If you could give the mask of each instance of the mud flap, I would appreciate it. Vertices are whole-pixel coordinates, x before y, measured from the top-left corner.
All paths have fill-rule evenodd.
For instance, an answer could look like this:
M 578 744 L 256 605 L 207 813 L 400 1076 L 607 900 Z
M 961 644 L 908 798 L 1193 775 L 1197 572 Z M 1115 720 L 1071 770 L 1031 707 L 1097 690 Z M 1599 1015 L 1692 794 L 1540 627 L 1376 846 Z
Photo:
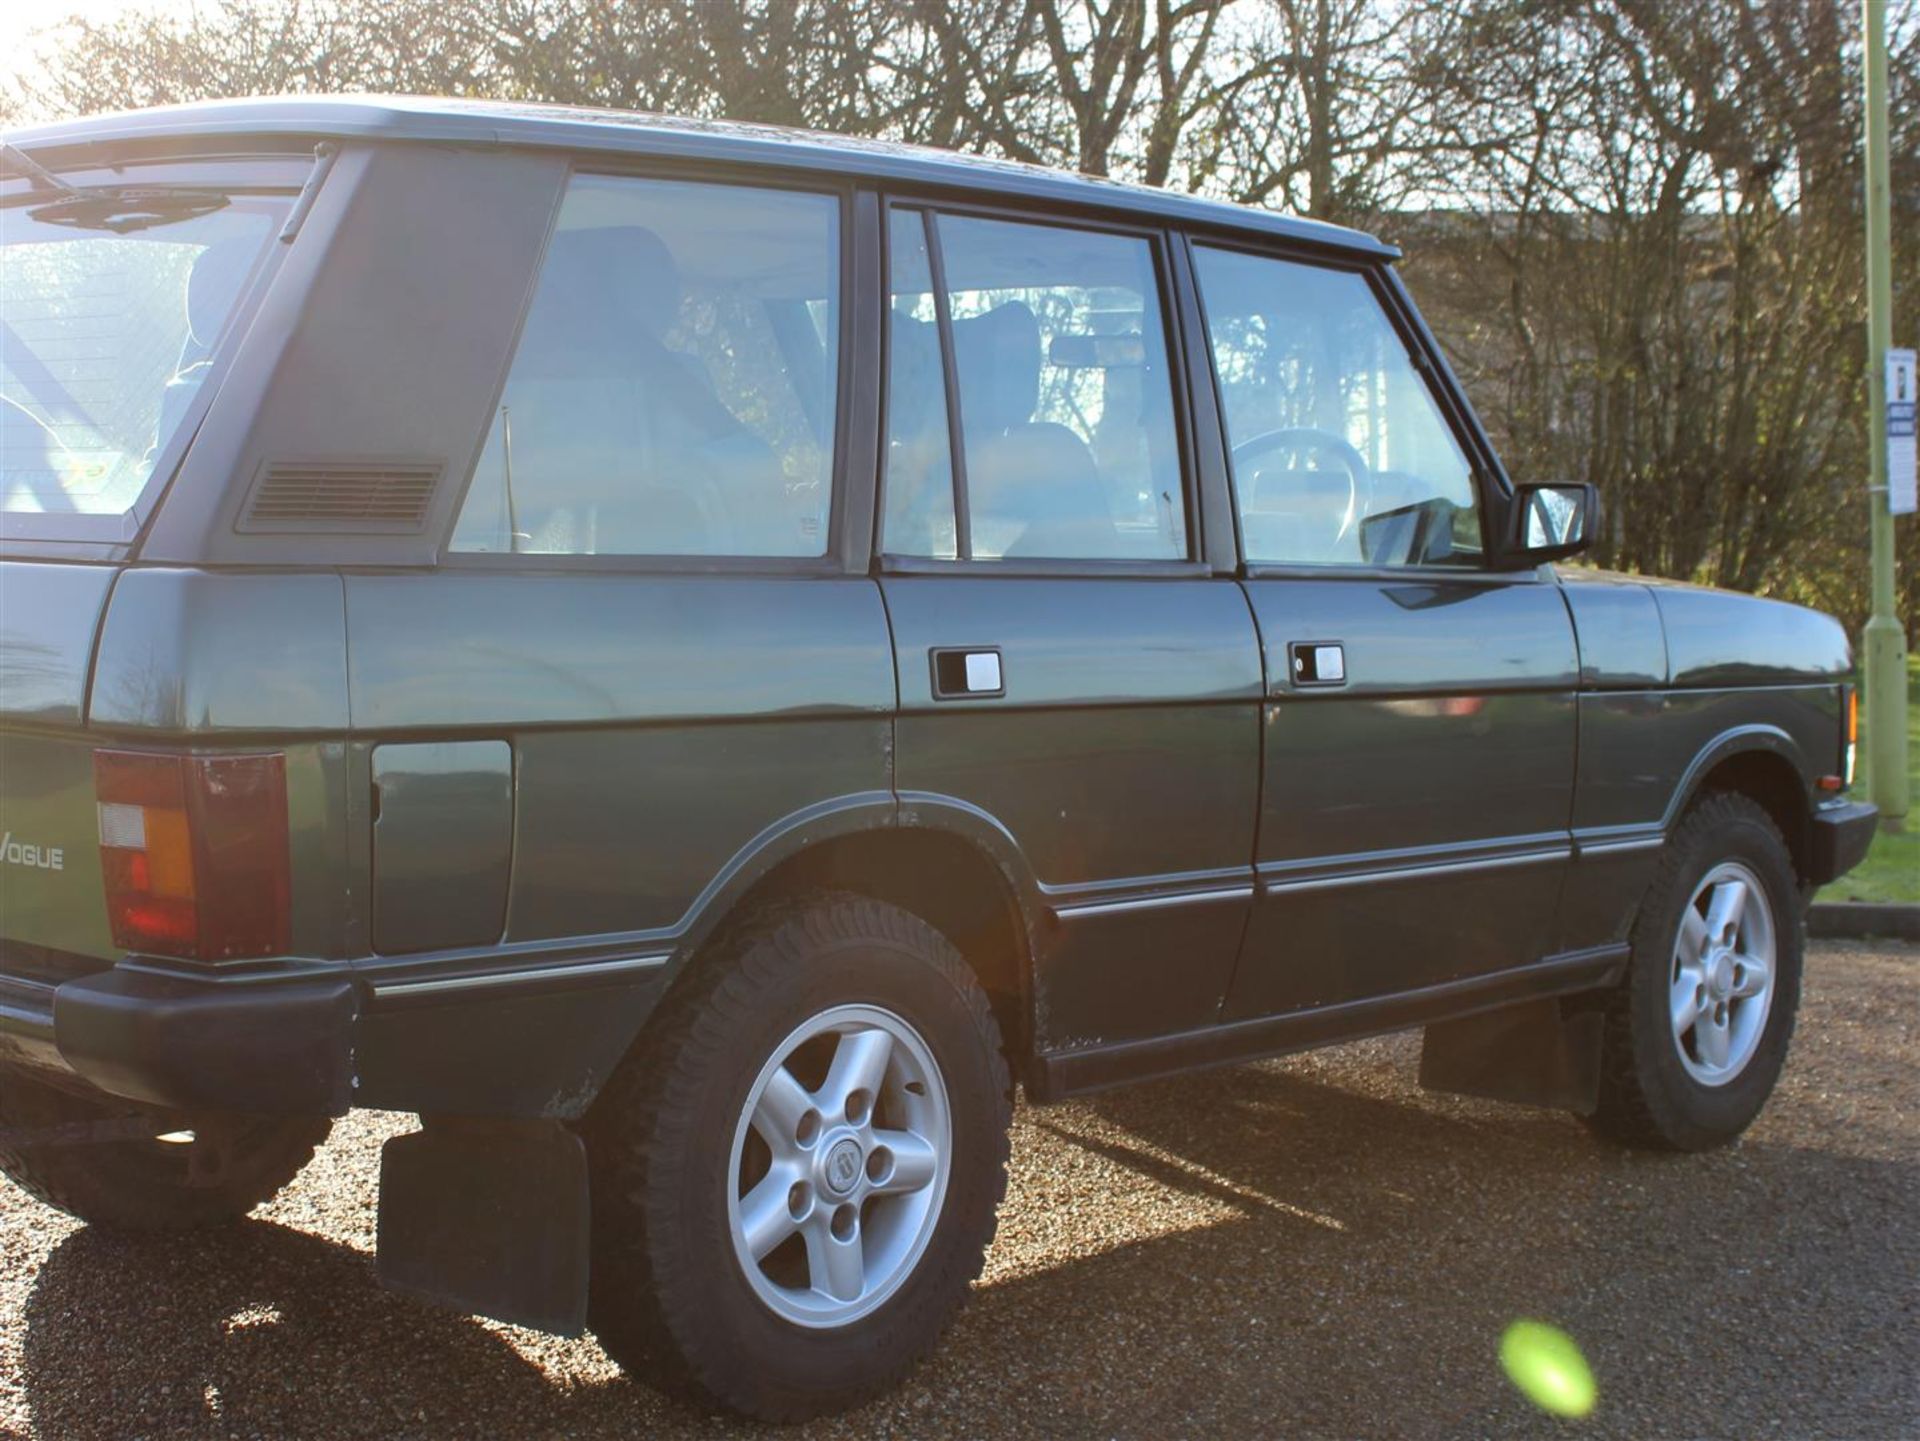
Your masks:
M 588 1291 L 590 1222 L 587 1162 L 582 1139 L 557 1121 L 433 1119 L 419 1132 L 393 1138 L 383 1146 L 376 1262 L 379 1278 L 389 1287 L 438 1304 L 561 1335 L 578 1336 L 585 1330 Z
M 1418 1081 L 1426 1089 L 1514 1103 L 1570 1110 L 1586 1116 L 1597 1107 L 1603 1016 L 1599 1009 L 1583 999 L 1549 999 L 1528 1002 L 1426 1027 Z

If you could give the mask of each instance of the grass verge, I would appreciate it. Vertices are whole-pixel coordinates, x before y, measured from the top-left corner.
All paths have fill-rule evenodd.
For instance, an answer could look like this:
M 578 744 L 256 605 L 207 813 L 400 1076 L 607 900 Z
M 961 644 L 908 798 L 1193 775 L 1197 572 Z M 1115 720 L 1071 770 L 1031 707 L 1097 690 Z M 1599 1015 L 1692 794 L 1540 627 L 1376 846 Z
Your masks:
M 1904 832 L 1894 833 L 1883 830 L 1875 837 L 1871 850 L 1859 868 L 1819 891 L 1818 901 L 1866 901 L 1884 903 L 1920 903 L 1920 816 L 1910 812 Z M 1910 794 L 1920 800 L 1920 653 L 1908 656 L 1908 759 Z M 1862 734 L 1860 750 L 1865 754 L 1866 738 Z M 1856 787 L 1856 796 L 1865 793 Z

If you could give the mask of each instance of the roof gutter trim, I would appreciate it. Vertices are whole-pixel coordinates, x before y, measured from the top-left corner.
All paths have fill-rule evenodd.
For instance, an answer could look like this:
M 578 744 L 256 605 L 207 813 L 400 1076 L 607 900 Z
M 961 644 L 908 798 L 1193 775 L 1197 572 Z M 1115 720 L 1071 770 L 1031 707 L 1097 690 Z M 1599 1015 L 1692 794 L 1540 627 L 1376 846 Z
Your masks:
M 53 150 L 183 138 L 245 136 L 320 140 L 339 139 L 547 149 L 807 169 L 876 181 L 990 191 L 998 195 L 1141 214 L 1168 221 L 1284 239 L 1349 254 L 1394 261 L 1400 249 L 1357 230 L 1204 198 L 976 157 L 923 152 L 885 142 L 747 125 L 729 129 L 718 123 L 647 117 L 624 123 L 615 111 L 596 119 L 591 112 L 526 110 L 501 117 L 482 106 L 449 108 L 342 98 L 308 98 L 295 100 L 208 102 L 14 128 L 5 137 L 24 150 Z

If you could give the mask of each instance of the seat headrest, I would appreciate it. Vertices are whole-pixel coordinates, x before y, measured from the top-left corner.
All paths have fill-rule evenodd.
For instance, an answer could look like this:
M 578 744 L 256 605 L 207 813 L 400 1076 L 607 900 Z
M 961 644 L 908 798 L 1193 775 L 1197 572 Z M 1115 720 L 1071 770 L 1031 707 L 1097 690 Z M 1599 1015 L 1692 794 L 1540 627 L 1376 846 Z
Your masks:
M 930 432 L 941 430 L 945 404 L 937 326 L 894 309 L 890 314 L 890 382 L 888 392 L 888 438 L 903 441 L 923 438 Z
M 211 244 L 195 258 L 188 275 L 185 304 L 190 341 L 204 352 L 210 351 L 243 286 L 258 248 L 257 242 L 250 239 L 230 239 Z
M 955 360 L 960 382 L 965 429 L 978 434 L 998 434 L 1029 421 L 1038 405 L 1042 351 L 1038 321 L 1025 302 L 1006 302 L 982 314 L 953 322 Z
M 637 334 L 659 341 L 677 320 L 681 299 L 680 272 L 667 246 L 653 230 L 644 227 L 620 226 L 560 232 L 555 236 L 545 262 L 515 369 L 522 377 L 582 374 L 630 349 Z

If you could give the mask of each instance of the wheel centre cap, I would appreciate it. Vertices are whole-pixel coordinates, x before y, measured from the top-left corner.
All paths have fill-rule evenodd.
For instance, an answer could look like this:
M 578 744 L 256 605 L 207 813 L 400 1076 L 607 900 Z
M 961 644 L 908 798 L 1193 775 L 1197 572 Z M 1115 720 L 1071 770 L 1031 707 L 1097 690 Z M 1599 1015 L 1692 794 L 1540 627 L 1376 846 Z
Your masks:
M 1708 971 L 1709 991 L 1718 998 L 1725 998 L 1732 992 L 1734 981 L 1734 963 L 1730 954 L 1722 952 L 1715 959 Z
M 859 1143 L 851 1138 L 843 1138 L 827 1151 L 822 1165 L 823 1181 L 827 1189 L 836 1195 L 844 1196 L 854 1188 L 864 1166 L 864 1157 Z

